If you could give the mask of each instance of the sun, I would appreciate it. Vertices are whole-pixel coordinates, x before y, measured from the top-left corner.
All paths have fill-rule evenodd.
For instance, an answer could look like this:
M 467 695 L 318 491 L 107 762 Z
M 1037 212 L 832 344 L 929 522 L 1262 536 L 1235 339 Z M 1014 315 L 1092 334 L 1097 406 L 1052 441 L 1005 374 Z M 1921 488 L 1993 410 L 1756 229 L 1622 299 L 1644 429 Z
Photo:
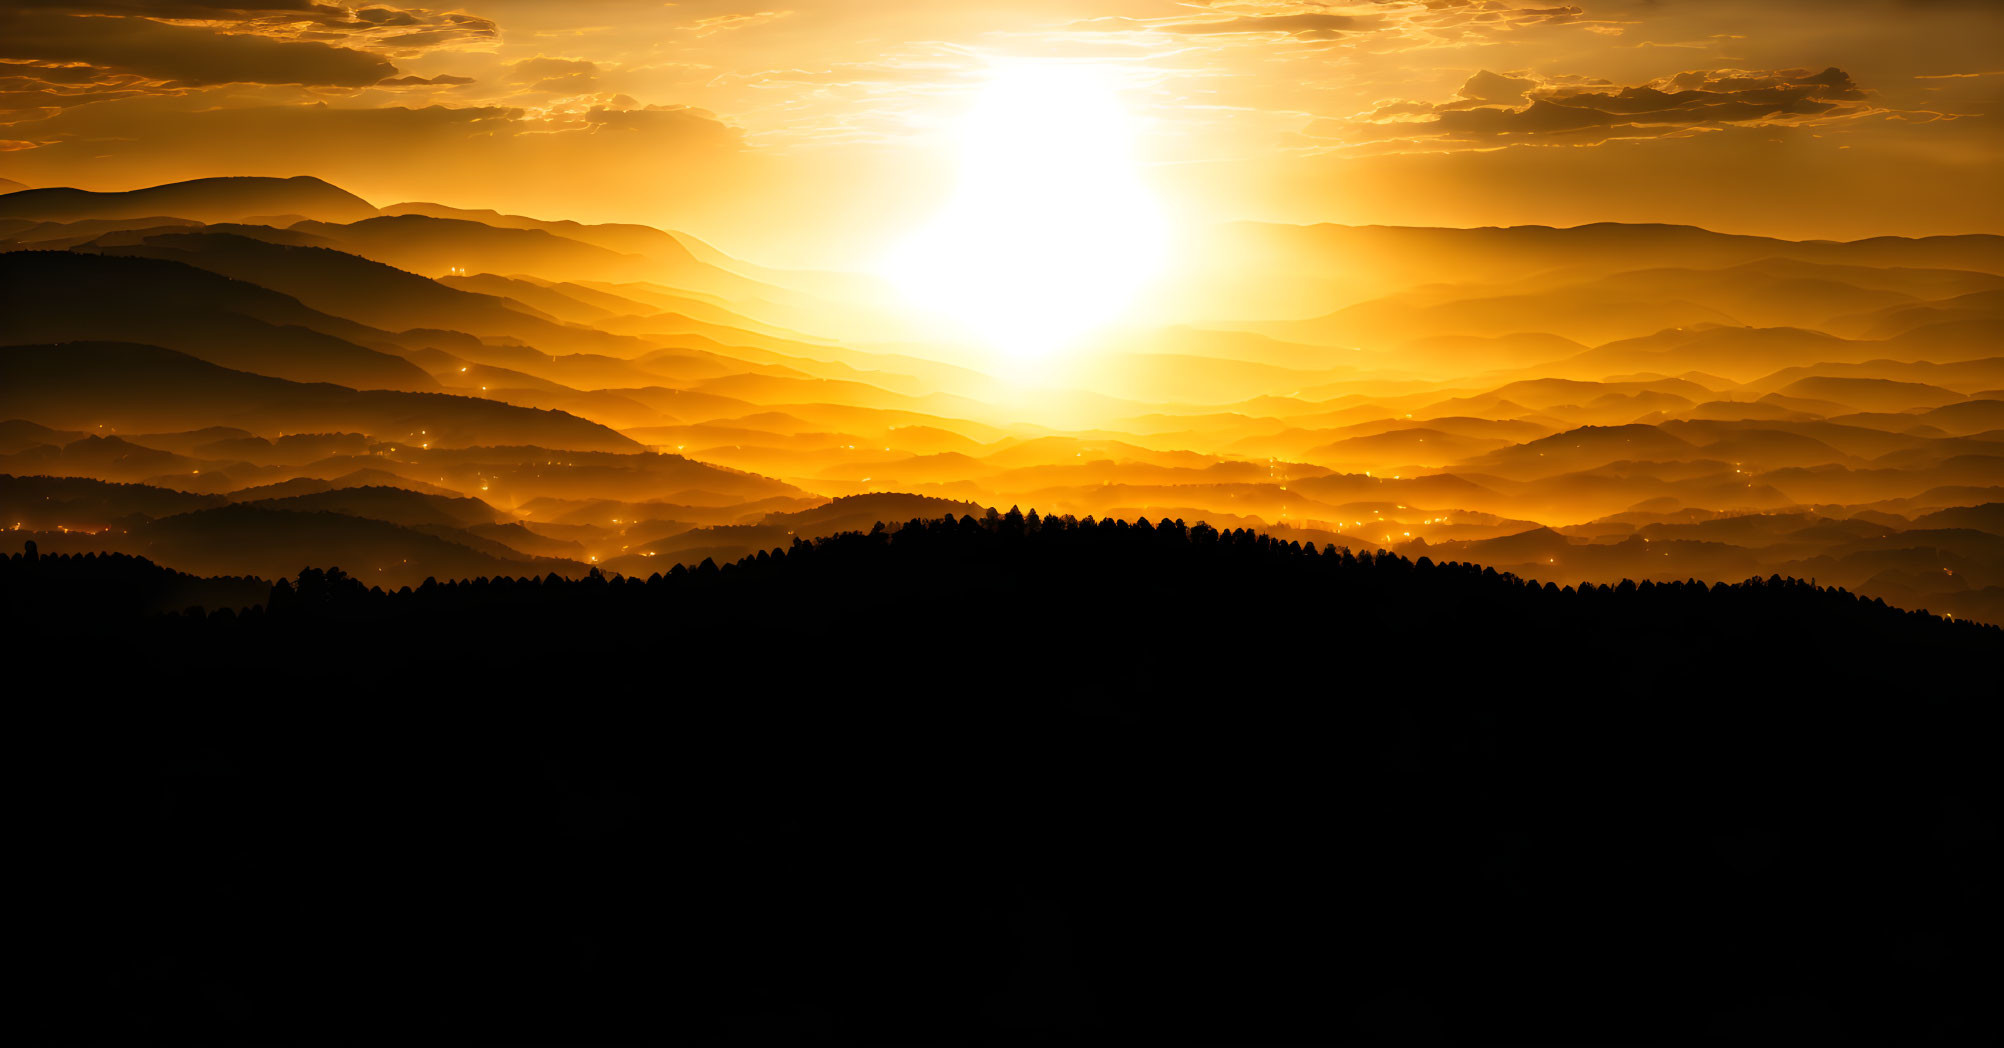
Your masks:
M 888 254 L 880 268 L 920 308 L 944 316 L 968 333 L 1018 362 L 1043 356 L 1116 319 L 1162 266 L 1167 226 L 1135 154 L 1136 120 L 1122 103 L 1114 71 L 1096 66 L 1039 62 L 998 66 L 957 124 L 959 167 L 957 186 L 939 215 Z

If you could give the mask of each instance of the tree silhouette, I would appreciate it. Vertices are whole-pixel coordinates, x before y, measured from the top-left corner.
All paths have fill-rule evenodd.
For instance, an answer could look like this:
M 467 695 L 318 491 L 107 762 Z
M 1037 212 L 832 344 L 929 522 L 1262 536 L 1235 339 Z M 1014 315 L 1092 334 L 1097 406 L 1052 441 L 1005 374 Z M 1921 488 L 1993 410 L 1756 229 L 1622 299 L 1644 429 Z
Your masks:
M 0 604 L 23 683 L 13 698 L 31 826 L 15 838 L 33 907 L 15 943 L 38 963 L 16 1023 L 38 1039 L 381 1037 L 585 1041 L 1065 1039 L 1232 1044 L 1426 1037 L 1454 1041 L 1980 1039 L 1989 1018 L 1996 704 L 1973 688 L 1998 666 L 2004 631 L 1899 610 L 1796 579 L 1557 586 L 1471 564 L 1310 545 L 1207 524 L 996 515 L 914 520 L 647 576 L 433 579 L 394 592 L 321 567 L 272 584 L 189 579 L 135 557 L 14 554 L 0 559 Z

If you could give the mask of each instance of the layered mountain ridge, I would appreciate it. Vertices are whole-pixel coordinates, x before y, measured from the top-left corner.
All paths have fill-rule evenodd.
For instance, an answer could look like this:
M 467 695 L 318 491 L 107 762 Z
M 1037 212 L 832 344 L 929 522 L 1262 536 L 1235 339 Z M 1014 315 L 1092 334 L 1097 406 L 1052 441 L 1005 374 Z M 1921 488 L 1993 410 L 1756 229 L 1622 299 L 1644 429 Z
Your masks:
M 1065 516 L 1200 520 L 1323 545 L 1452 556 L 1559 583 L 1798 575 L 1911 607 L 2004 622 L 2004 237 L 1977 236 L 1793 242 L 1672 226 L 1448 228 L 1228 226 L 1164 280 L 1177 306 L 1158 323 L 1110 330 L 1009 384 L 961 346 L 915 340 L 898 301 L 869 276 L 763 269 L 677 232 L 405 203 L 378 209 L 318 179 L 208 179 L 112 194 L 38 188 L 0 195 L 0 420 L 0 522 L 52 551 L 124 550 L 196 573 L 284 575 L 333 556 L 370 583 L 547 569 L 647 574 L 893 520 L 1022 505 Z

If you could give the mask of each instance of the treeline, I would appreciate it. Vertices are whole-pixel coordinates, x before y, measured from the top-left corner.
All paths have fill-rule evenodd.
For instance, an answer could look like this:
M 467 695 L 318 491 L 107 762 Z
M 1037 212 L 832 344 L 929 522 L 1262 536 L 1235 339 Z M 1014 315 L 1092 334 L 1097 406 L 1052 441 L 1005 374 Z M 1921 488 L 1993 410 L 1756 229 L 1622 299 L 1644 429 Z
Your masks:
M 263 609 L 274 591 L 270 581 L 253 577 L 200 577 L 159 566 L 145 558 L 112 551 L 43 555 L 30 539 L 21 551 L 0 559 L 0 621 L 18 637 L 131 626 L 132 620 L 168 614 L 205 614 L 211 607 L 231 618 L 240 610 Z
M 471 579 L 384 590 L 334 569 L 309 568 L 264 590 L 252 579 L 199 581 L 124 555 L 13 556 L 0 561 L 7 611 L 18 629 L 59 631 L 148 609 L 167 614 L 146 628 L 175 633 L 247 630 L 280 634 L 329 622 L 420 631 L 441 643 L 506 626 L 568 638 L 589 631 L 603 644 L 687 631 L 716 635 L 717 643 L 759 642 L 783 631 L 788 647 L 951 634 L 973 646 L 1022 640 L 1075 649 L 1082 638 L 1233 656 L 1222 644 L 1257 645 L 1268 663 L 1331 641 L 1369 641 L 1383 654 L 1467 651 L 1593 661 L 1611 649 L 1757 665 L 1762 672 L 1819 672 L 1815 653 L 1826 653 L 1853 669 L 1882 657 L 1896 659 L 1895 674 L 1922 669 L 1903 660 L 1976 657 L 2004 650 L 2004 630 L 1886 606 L 1882 601 L 1795 579 L 1577 584 L 1530 580 L 1477 565 L 1284 541 L 1247 529 L 1217 530 L 1205 524 L 1047 517 L 1010 513 L 910 521 L 773 548 L 725 565 L 676 566 L 655 575 Z
M 1891 609 L 1803 582 L 1548 587 L 1469 566 L 1294 545 L 1242 530 L 1004 515 L 894 525 L 648 578 L 474 580 L 387 592 L 318 569 L 274 586 L 251 612 L 108 616 L 122 585 L 163 570 L 128 557 L 11 557 L 5 563 L 26 899 L 16 950 L 34 959 L 14 1022 L 35 1040 L 490 1040 L 511 1043 L 1311 1043 L 1980 1042 L 1989 1023 L 1999 856 L 1994 750 L 1999 631 Z M 96 593 L 57 615 L 17 594 Z

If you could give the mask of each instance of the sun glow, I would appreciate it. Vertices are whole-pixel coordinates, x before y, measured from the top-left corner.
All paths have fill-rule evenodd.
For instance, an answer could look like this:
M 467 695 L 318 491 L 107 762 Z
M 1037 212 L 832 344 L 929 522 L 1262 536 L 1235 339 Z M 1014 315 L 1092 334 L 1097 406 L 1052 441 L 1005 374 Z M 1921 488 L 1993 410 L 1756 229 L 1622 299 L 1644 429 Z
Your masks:
M 1166 242 L 1166 223 L 1134 157 L 1135 120 L 1122 104 L 1110 70 L 1049 62 L 1000 66 L 958 125 L 960 167 L 956 192 L 934 220 L 896 248 L 880 267 L 916 305 L 945 318 L 1018 362 L 1042 356 L 1117 318 L 1160 268 Z

